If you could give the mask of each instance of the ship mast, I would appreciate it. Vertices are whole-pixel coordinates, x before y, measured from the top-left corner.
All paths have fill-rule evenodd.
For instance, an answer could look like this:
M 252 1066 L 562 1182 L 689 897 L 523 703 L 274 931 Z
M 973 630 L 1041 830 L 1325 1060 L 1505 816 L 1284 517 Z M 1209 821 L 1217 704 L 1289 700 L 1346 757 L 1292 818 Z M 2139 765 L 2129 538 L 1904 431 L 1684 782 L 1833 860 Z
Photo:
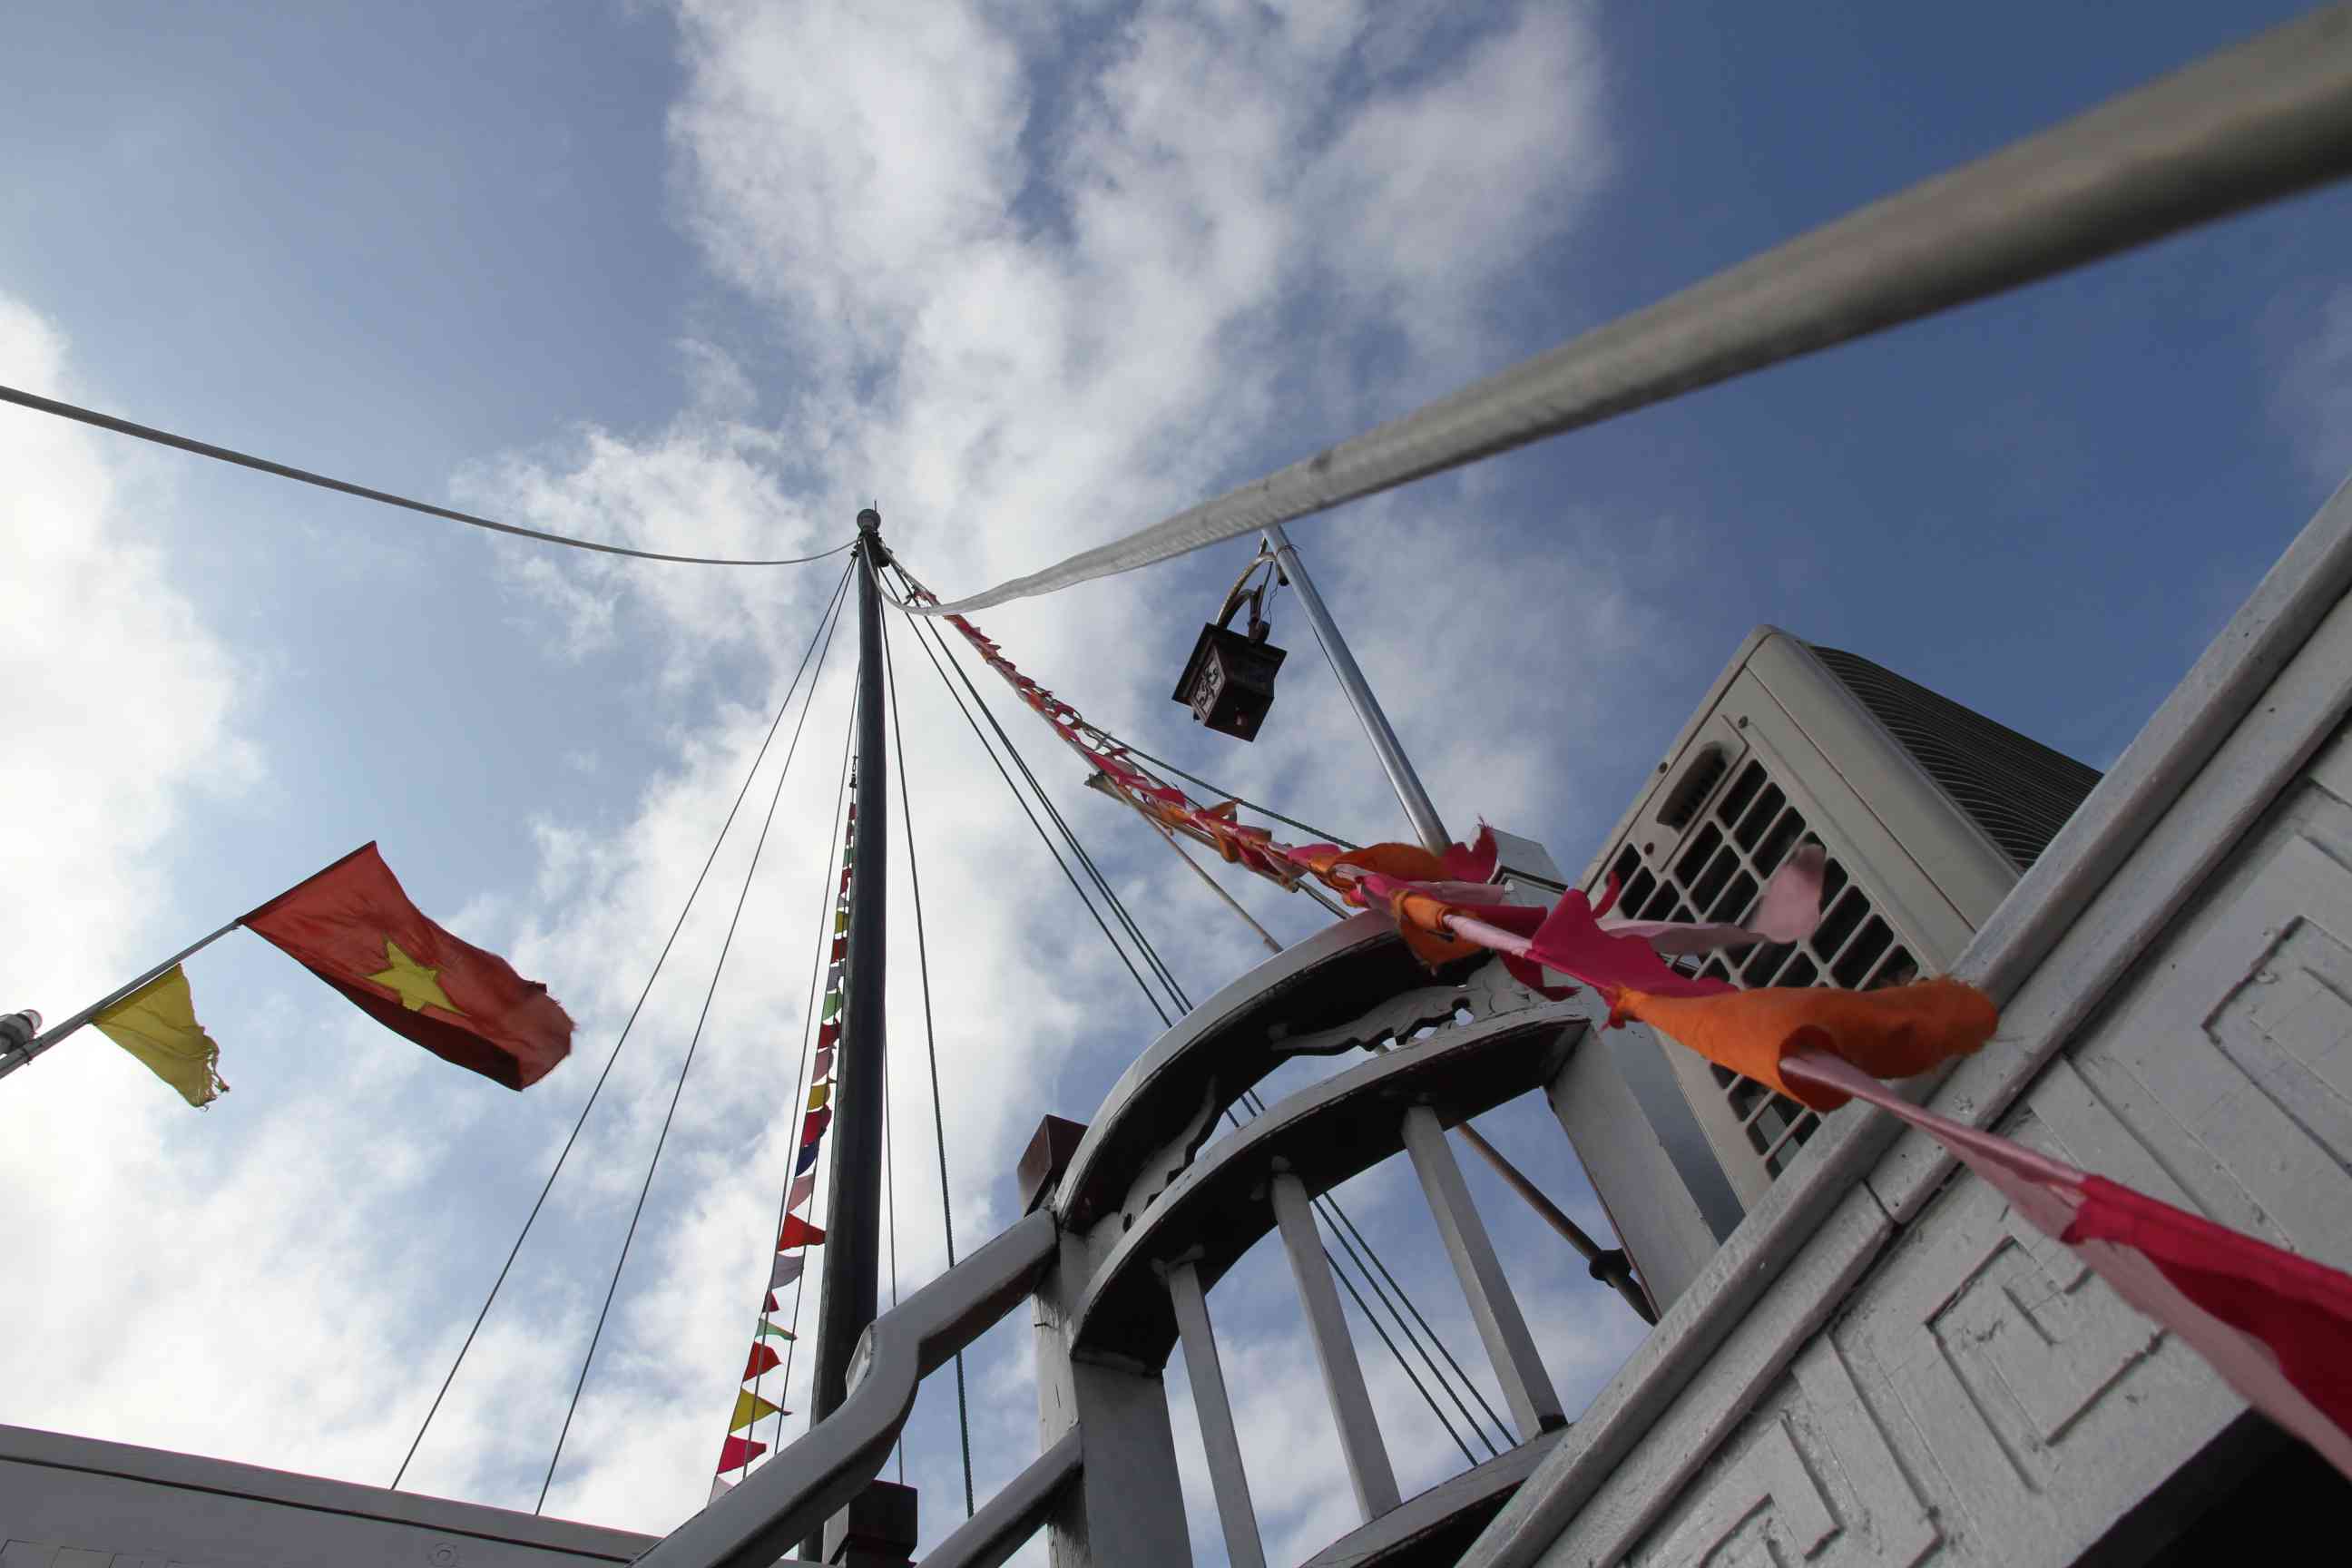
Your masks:
M 856 842 L 857 870 L 851 885 L 845 1009 L 832 1132 L 829 1213 L 812 1388 L 812 1422 L 821 1422 L 845 1400 L 848 1366 L 860 1337 L 877 1318 L 883 1192 L 882 1162 L 887 1068 L 885 1007 L 888 828 L 882 613 L 878 572 L 890 556 L 880 540 L 878 510 L 860 510 L 856 561 L 859 619 L 856 724 L 858 826 Z M 806 1554 L 822 1560 L 822 1541 L 811 1541 Z

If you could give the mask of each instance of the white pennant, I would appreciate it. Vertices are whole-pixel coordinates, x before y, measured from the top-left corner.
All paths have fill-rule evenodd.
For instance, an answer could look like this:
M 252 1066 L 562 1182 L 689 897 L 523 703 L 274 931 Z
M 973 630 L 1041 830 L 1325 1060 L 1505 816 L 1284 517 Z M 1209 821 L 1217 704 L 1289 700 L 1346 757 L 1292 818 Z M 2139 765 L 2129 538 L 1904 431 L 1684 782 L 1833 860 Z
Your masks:
M 804 1255 L 797 1252 L 787 1255 L 779 1255 L 776 1258 L 769 1286 L 772 1290 L 793 1282 L 800 1278 L 804 1265 Z

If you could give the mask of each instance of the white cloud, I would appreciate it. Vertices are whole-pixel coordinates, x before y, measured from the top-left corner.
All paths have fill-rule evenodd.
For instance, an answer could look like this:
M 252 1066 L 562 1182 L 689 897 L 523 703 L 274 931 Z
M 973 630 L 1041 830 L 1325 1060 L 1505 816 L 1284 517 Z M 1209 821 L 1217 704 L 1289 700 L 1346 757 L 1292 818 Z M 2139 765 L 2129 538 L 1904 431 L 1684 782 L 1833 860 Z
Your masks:
M 134 951 L 169 854 L 159 853 L 192 796 L 232 795 L 257 782 L 261 758 L 244 732 L 254 672 L 241 665 L 173 584 L 171 558 L 122 495 L 145 482 L 105 454 L 100 435 L 44 415 L 0 408 L 0 528 L 11 562 L 7 612 L 0 617 L 0 689 L 8 692 L 7 743 L 13 761 L 0 772 L 0 819 L 14 825 L 7 875 L 18 891 L 0 915 L 4 949 L 19 974 L 54 980 L 62 994 L 97 994 Z M 73 393 L 65 339 L 24 304 L 0 294 L 0 361 L 19 383 Z
M 765 310 L 790 344 L 791 380 L 763 388 L 764 425 L 729 376 L 656 433 L 604 432 L 475 475 L 481 501 L 541 526 L 714 552 L 787 553 L 831 542 L 877 488 L 890 537 L 940 589 L 989 581 L 1198 498 L 1286 427 L 1334 430 L 1361 416 L 1356 343 L 1380 338 L 1404 384 L 1438 386 L 1480 363 L 1490 292 L 1583 207 L 1607 164 L 1583 16 L 1539 5 L 1460 37 L 1435 10 L 1148 5 L 1078 44 L 984 4 L 829 9 L 689 3 L 679 7 L 688 88 L 669 123 L 695 234 L 715 269 Z M 585 1516 L 660 1529 L 700 1503 L 727 1363 L 754 1281 L 757 1193 L 781 1172 L 780 1104 L 803 1005 L 818 833 L 830 807 L 842 708 L 830 681 L 782 809 L 792 834 L 748 907 L 739 950 L 698 1075 L 767 1087 L 760 1103 L 716 1106 L 688 1092 L 663 1177 L 697 1192 L 692 1218 L 641 1236 L 635 1268 L 662 1282 L 621 1313 L 582 1418 L 591 1440 L 555 1501 Z M 1042 1109 L 1085 1115 L 1097 1089 L 1158 1027 L 1015 812 L 904 629 L 895 638 L 917 821 L 959 1237 L 969 1248 L 1008 1219 L 1012 1159 Z M 551 912 L 522 941 L 527 967 L 591 952 L 614 960 L 563 994 L 603 1032 L 625 1009 L 763 727 L 756 702 L 704 729 L 616 832 L 543 824 Z M 579 639 L 622 627 L 684 679 L 709 669 L 713 649 L 751 641 L 781 688 L 833 572 L 695 574 L 563 559 L 528 568 Z M 1624 673 L 1640 621 L 1598 524 L 1567 520 L 1587 548 L 1575 561 L 1509 559 L 1472 529 L 1433 533 L 1376 507 L 1349 537 L 1380 571 L 1331 556 L 1325 584 L 1368 629 L 1423 618 L 1432 579 L 1514 578 L 1513 602 L 1572 602 L 1595 668 Z M 1603 703 L 1599 685 L 1524 700 L 1474 734 L 1446 725 L 1457 690 L 1492 668 L 1480 637 L 1396 639 L 1371 632 L 1366 658 L 1442 790 L 1504 815 L 1551 810 L 1561 786 L 1529 760 L 1516 728 L 1589 722 Z M 1264 952 L 1113 806 L 1079 792 L 1068 758 L 982 673 L 988 698 L 1198 997 Z M 1129 579 L 989 617 L 1020 662 L 1109 721 L 1165 708 L 1152 584 Z M 1245 787 L 1308 771 L 1342 828 L 1393 815 L 1346 711 L 1322 696 L 1294 605 L 1287 748 L 1220 760 Z M 893 907 L 893 1123 L 903 1128 L 900 1276 L 911 1285 L 941 1267 L 913 934 L 902 881 Z M 978 1416 L 1010 1436 L 991 1462 L 1017 1468 L 1032 1424 L 1028 1381 L 998 1360 Z M 667 1082 L 648 1058 L 615 1077 L 621 1146 L 649 1147 Z M 701 978 L 657 992 L 639 1028 L 682 1039 Z M 1276 894 L 1243 894 L 1294 935 L 1321 918 Z M 608 1205 L 634 1186 L 626 1162 L 581 1189 Z M 698 916 L 677 951 L 709 954 L 721 921 Z M 1419 1405 L 1399 1377 L 1381 1396 L 1409 1428 Z M 1293 1544 L 1332 1524 L 1320 1513 L 1280 1522 Z M 712 881 L 728 890 L 742 862 L 731 849 Z M 952 1512 L 927 1498 L 927 1538 Z
M 1376 363 L 1385 404 L 1484 367 L 1491 300 L 1540 243 L 1580 216 L 1608 163 L 1585 14 L 1536 5 L 1465 34 L 1443 6 L 1150 5 L 1061 32 L 1027 8 L 970 3 L 824 8 L 688 0 L 677 10 L 686 85 L 668 126 L 685 210 L 703 256 L 783 340 L 790 375 L 753 388 L 740 359 L 699 338 L 686 343 L 687 405 L 651 429 L 580 428 L 460 476 L 473 504 L 536 526 L 697 554 L 795 555 L 835 542 L 877 488 L 891 540 L 942 591 L 985 583 L 1146 521 L 1361 422 Z M 793 763 L 549 1510 L 657 1531 L 702 1505 L 794 1129 L 797 1057 L 845 710 L 846 628 Z M 617 820 L 541 817 L 537 886 L 486 898 L 467 915 L 579 1019 L 582 1060 L 500 1123 L 502 1173 L 535 1188 L 676 918 L 838 573 L 835 563 L 761 573 L 651 566 L 510 547 L 509 578 L 574 658 L 633 658 L 673 725 L 671 752 Z M 1041 1110 L 1079 1115 L 1156 1028 L 902 628 L 895 634 L 959 1241 L 969 1249 L 1010 1219 L 1012 1160 Z M 1636 566 L 1597 519 L 1549 519 L 1570 551 L 1529 561 L 1477 528 L 1413 526 L 1433 505 L 1462 510 L 1475 482 L 1444 481 L 1354 515 L 1344 552 L 1297 530 L 1440 796 L 1542 832 L 1572 789 L 1539 764 L 1638 679 L 1647 619 L 1623 584 Z M 372 1337 L 436 1373 L 468 1321 L 505 1220 L 411 1219 L 398 1279 L 346 1306 L 336 1282 L 386 1275 L 356 1250 L 403 1204 L 429 1209 L 475 1100 L 376 1050 L 425 1132 L 324 1150 L 283 1134 L 226 1165 L 216 1202 L 252 1205 L 239 1223 L 303 1236 L 303 1260 L 255 1284 L 262 1308 L 202 1352 L 251 1386 L 223 1429 L 193 1406 L 170 1433 L 191 1447 L 377 1479 L 430 1390 L 391 1398 L 332 1376 Z M 420 1462 L 425 1488 L 527 1506 L 725 931 L 780 757 L 772 753 L 641 1017 L 546 1221 L 565 1237 L 492 1319 Z M 1170 613 L 1158 582 L 1125 579 L 988 618 L 1019 661 L 1108 723 L 1164 721 Z M 1081 792 L 1068 757 L 983 674 L 983 691 L 1197 998 L 1263 952 L 1117 807 Z M 1213 773 L 1348 832 L 1393 823 L 1395 811 L 1291 605 L 1280 736 L 1218 757 Z M 1270 1496 L 1307 1499 L 1268 1525 L 1292 1558 L 1337 1532 L 1335 1467 L 1271 1297 L 1233 1307 Z M 910 1289 L 944 1264 L 911 903 L 893 891 L 891 1041 L 901 1281 Z M 1024 1462 L 1034 1430 L 1019 1316 L 973 1359 L 982 1495 Z M 108 1408 L 124 1387 L 81 1358 L 27 1399 L 52 1425 L 144 1436 Z M 926 1539 L 952 1519 L 953 1447 L 934 1379 L 908 1459 L 926 1488 Z M 1575 654 L 1461 728 L 1459 691 L 1492 677 L 1504 634 Z M 47 1266 L 155 1291 L 138 1226 Z M 1249 886 L 1239 896 L 1288 936 L 1321 923 L 1298 900 Z M 174 1296 L 219 1301 L 251 1253 L 225 1248 Z M 1427 1418 L 1400 1376 L 1377 1370 L 1383 1418 L 1402 1433 Z M 289 1414 L 310 1415 L 332 1438 L 296 1456 Z M 1438 1300 L 1444 1264 L 1426 1248 L 1408 1278 Z M 1440 1449 L 1404 1467 L 1423 1483 L 1451 1463 Z M 1619 1353 L 1552 1326 L 1580 1359 Z M 305 1321 L 333 1316 L 341 1328 L 302 1349 Z M 784 1399 L 805 1409 L 806 1354 Z M 121 1182 L 167 1181 L 134 1159 Z
M 2299 295 L 2278 304 L 2269 323 L 2274 336 L 2284 343 L 2277 401 L 2278 413 L 2306 468 L 2322 486 L 2331 490 L 2352 471 L 2352 285 L 2340 285 L 2322 296 Z

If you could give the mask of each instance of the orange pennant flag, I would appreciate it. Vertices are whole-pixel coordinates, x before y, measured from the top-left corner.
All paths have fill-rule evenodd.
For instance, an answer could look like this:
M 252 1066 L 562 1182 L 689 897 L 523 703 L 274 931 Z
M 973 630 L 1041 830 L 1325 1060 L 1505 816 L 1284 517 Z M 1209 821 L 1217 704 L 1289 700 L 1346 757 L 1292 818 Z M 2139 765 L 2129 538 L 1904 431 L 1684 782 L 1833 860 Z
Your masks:
M 1785 1055 L 1803 1046 L 1820 1046 L 1876 1079 L 1907 1078 L 1979 1048 L 1999 1026 L 1998 1009 L 1980 991 L 1956 980 L 1941 978 L 1864 993 L 1818 987 L 1759 989 L 1701 996 L 1666 997 L 1622 988 L 1612 998 L 1612 1023 L 1637 1018 L 1706 1058 L 1820 1111 L 1832 1110 L 1846 1103 L 1849 1096 L 1810 1082 L 1790 1084 L 1778 1070 Z

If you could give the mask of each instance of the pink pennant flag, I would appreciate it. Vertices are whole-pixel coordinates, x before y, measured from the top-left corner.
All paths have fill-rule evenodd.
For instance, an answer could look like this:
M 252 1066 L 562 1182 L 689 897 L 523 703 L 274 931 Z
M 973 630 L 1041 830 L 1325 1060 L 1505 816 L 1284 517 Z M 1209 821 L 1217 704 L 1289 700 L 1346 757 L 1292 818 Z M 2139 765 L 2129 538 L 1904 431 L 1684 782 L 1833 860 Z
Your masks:
M 808 1202 L 813 1194 L 816 1178 L 814 1171 L 811 1171 L 797 1176 L 793 1183 L 785 1206 L 788 1212 L 796 1210 Z
M 768 1287 L 772 1290 L 799 1279 L 804 1268 L 805 1256 L 804 1252 L 779 1253 L 775 1260 Z
M 812 1076 L 812 1081 L 822 1081 L 830 1077 L 833 1068 L 835 1052 L 832 1047 L 826 1047 L 817 1052 Z
M 1668 966 L 1646 940 L 1609 933 L 1594 921 L 1588 900 L 1580 889 L 1565 893 L 1526 944 L 1525 957 L 1606 993 L 1626 988 L 1652 995 L 1685 997 L 1717 994 L 1735 989 L 1726 982 L 1688 977 Z
M 1600 931 L 1612 937 L 1639 937 L 1661 953 L 1678 955 L 1703 953 L 1720 948 L 1761 942 L 1791 943 L 1809 937 L 1820 922 L 1826 851 L 1818 844 L 1806 844 L 1790 855 L 1769 880 L 1752 919 L 1746 924 L 1619 920 L 1600 921 Z
M 724 1442 L 719 1467 L 719 1473 L 743 1468 L 754 1458 L 766 1451 L 767 1444 L 730 1436 Z
M 1909 1104 L 1858 1068 L 1810 1047 L 1783 1058 L 1782 1074 L 1870 1101 L 1927 1132 L 1997 1190 L 2032 1225 L 2074 1250 L 2122 1299 L 2195 1349 L 2242 1397 L 2304 1440 L 2348 1478 L 2352 1471 L 2352 1277 L 2172 1206 L 2103 1177 L 2081 1172 L 1995 1134 L 1969 1128 Z
M 717 1501 L 719 1498 L 732 1489 L 736 1483 L 728 1480 L 722 1477 L 715 1477 L 709 1500 L 711 1503 Z

